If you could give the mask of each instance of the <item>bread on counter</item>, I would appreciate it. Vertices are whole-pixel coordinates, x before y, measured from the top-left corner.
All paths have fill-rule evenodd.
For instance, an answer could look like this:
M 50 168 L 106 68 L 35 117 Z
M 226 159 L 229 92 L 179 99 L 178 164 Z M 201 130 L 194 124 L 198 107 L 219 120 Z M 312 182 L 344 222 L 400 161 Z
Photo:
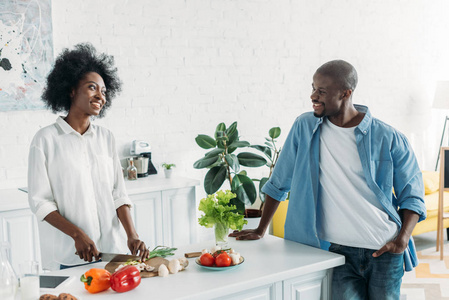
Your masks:
M 58 295 L 60 296 L 56 296 L 51 294 L 45 294 L 40 296 L 39 300 L 77 300 L 77 298 L 70 294 L 66 293 L 62 293 Z

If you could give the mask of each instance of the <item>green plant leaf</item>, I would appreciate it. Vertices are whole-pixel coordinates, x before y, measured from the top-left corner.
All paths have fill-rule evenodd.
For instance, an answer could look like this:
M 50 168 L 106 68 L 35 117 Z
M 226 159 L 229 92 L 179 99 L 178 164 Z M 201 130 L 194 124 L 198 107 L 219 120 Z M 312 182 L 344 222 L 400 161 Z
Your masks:
M 225 149 L 224 142 L 220 140 L 217 140 L 217 147 L 224 150 Z
M 233 122 L 225 131 L 226 135 L 227 135 L 229 140 L 229 144 L 235 143 L 234 142 L 239 140 L 237 126 L 237 122 Z
M 219 159 L 219 157 L 213 156 L 211 157 L 204 157 L 196 161 L 193 165 L 194 168 L 196 169 L 200 169 L 208 167 L 212 165 L 218 161 Z
M 216 140 L 211 137 L 207 135 L 199 134 L 195 139 L 196 142 L 201 148 L 206 149 L 214 148 L 216 145 Z
M 228 146 L 230 147 L 234 147 L 238 148 L 249 147 L 250 145 L 250 143 L 246 141 L 236 141 L 234 142 Z
M 216 128 L 215 133 L 215 137 L 217 140 L 218 136 L 218 132 L 224 132 L 226 129 L 225 123 L 221 122 L 223 123 L 219 123 Z
M 245 206 L 244 202 L 243 202 L 237 197 L 230 200 L 230 205 L 231 205 L 235 206 L 235 210 L 238 214 L 243 215 L 245 214 Z
M 265 142 L 265 146 L 266 144 L 268 148 L 269 146 L 269 148 L 274 150 L 274 148 L 272 144 L 273 143 Z
M 218 166 L 211 168 L 207 173 L 205 177 L 204 184 L 204 188 L 207 194 L 212 194 L 216 192 L 222 185 L 226 179 L 226 175 L 227 171 L 225 166 Z
M 269 136 L 273 139 L 275 139 L 280 136 L 281 132 L 281 131 L 280 127 L 274 127 L 269 130 Z
M 229 142 L 227 143 L 231 144 L 234 143 L 234 142 L 239 140 L 238 134 L 238 130 L 237 132 L 236 130 L 234 134 L 228 136 Z
M 224 131 L 220 131 L 216 132 L 216 140 L 219 141 L 227 141 L 229 140 L 227 136 Z
M 237 131 L 237 123 L 236 121 L 234 122 L 225 130 L 228 135 L 232 135 L 233 133 Z
M 244 166 L 251 167 L 258 167 L 263 166 L 267 163 L 266 159 L 259 155 L 252 153 L 246 152 L 242 152 L 244 153 L 239 153 L 237 156 L 240 164 Z
M 261 202 L 265 203 L 265 193 L 262 192 L 262 189 L 263 187 L 269 179 L 268 177 L 264 177 L 260 180 L 259 187 L 259 194 Z
M 243 170 L 241 171 L 237 174 L 243 175 L 247 175 L 247 174 L 246 170 Z
M 272 153 L 271 148 L 270 148 L 266 146 L 256 145 L 252 145 L 249 147 L 254 148 L 262 152 L 270 159 L 272 158 Z
M 219 148 L 215 148 L 217 149 L 214 149 L 210 151 L 205 154 L 205 157 L 211 157 L 216 156 L 224 152 L 223 149 Z
M 225 159 L 229 165 L 235 172 L 239 172 L 240 168 L 240 166 L 237 156 L 233 154 L 227 154 L 226 156 L 225 154 Z
M 231 188 L 231 189 L 235 194 L 236 192 L 237 197 L 240 201 L 246 205 L 252 205 L 255 201 L 257 194 L 254 183 L 253 182 L 249 177 L 245 175 L 238 174 L 233 177 Z

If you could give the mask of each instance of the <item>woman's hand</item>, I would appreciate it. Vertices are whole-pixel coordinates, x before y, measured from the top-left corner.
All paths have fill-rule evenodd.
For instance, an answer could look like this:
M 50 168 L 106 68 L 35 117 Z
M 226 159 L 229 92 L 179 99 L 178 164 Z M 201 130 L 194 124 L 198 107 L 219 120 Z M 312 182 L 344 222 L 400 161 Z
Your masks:
M 138 238 L 130 237 L 132 238 L 128 238 L 128 247 L 133 255 L 138 255 L 141 257 L 141 261 L 143 261 L 149 257 L 149 251 L 146 246 L 145 243 Z
M 92 262 L 92 261 L 94 257 L 96 261 L 100 259 L 100 254 L 96 247 L 95 243 L 90 239 L 88 235 L 81 231 L 77 236 L 73 238 L 75 242 L 76 253 L 79 257 L 85 261 Z
M 99 251 L 97 249 L 95 244 L 90 238 L 83 230 L 72 223 L 65 218 L 58 211 L 54 211 L 45 216 L 44 220 L 73 239 L 75 243 L 76 252 L 75 254 L 85 261 L 92 262 L 93 258 L 97 260 L 100 259 Z
M 128 205 L 122 205 L 117 209 L 117 213 L 118 217 L 124 228 L 127 235 L 128 239 L 127 243 L 132 255 L 139 255 L 142 261 L 149 257 L 149 251 L 143 241 L 139 239 L 139 237 L 136 231 L 130 214 L 130 210 Z

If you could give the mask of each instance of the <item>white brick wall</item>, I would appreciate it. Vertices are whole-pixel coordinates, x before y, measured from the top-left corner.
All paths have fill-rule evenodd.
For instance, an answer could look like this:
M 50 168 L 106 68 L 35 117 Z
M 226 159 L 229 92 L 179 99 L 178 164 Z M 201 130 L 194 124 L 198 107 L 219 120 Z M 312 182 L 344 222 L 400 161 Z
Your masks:
M 446 37 L 449 21 L 445 15 L 449 8 L 446 0 L 387 1 L 383 0 L 361 2 L 356 0 L 335 1 L 325 0 L 312 1 L 286 0 L 164 0 L 78 0 L 74 1 L 52 1 L 55 53 L 80 42 L 89 41 L 99 49 L 114 55 L 125 87 L 105 119 L 96 121 L 115 132 L 121 156 L 127 156 L 132 139 L 142 139 L 152 143 L 154 163 L 175 162 L 178 175 L 202 179 L 205 173 L 192 168 L 193 162 L 205 153 L 193 141 L 198 133 L 212 134 L 217 123 L 223 121 L 229 124 L 237 119 L 242 138 L 253 143 L 263 143 L 263 138 L 271 126 L 280 126 L 285 137 L 295 117 L 311 108 L 309 97 L 311 78 L 317 67 L 330 59 L 343 58 L 354 64 L 359 72 L 359 86 L 354 95 L 356 103 L 369 105 L 374 115 L 401 130 L 411 139 L 422 168 L 433 169 L 445 113 L 431 109 L 434 81 L 438 79 L 448 79 L 449 55 L 449 41 Z M 38 129 L 53 122 L 57 116 L 45 111 L 0 112 L 0 189 L 26 185 L 27 152 L 31 138 Z M 266 170 L 253 171 L 255 176 Z

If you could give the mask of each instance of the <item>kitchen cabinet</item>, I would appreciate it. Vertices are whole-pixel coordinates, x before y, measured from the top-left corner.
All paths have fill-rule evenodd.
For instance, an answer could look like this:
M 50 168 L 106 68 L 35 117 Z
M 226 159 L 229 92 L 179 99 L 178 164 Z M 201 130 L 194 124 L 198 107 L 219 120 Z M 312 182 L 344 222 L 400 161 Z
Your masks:
M 13 267 L 17 272 L 19 262 L 26 260 L 40 261 L 39 238 L 37 224 L 37 220 L 28 207 L 27 194 L 16 189 L 9 190 L 0 190 L 0 241 L 6 241 L 10 243 L 11 249 L 11 262 Z
M 136 181 L 127 181 L 126 186 L 129 196 L 134 205 L 132 212 L 137 231 L 142 239 L 151 248 L 159 245 L 176 246 L 194 243 L 197 241 L 196 198 L 196 192 L 195 187 L 200 184 L 198 180 L 183 178 L 172 178 L 168 179 L 158 176 L 151 176 L 144 178 L 140 178 Z
M 67 292 L 86 300 L 93 299 L 99 300 L 105 299 L 147 299 L 149 294 L 153 299 L 193 299 L 197 300 L 206 299 L 232 299 L 247 300 L 264 299 L 281 300 L 285 299 L 296 300 L 325 300 L 330 299 L 330 278 L 333 268 L 344 264 L 344 256 L 290 241 L 266 234 L 262 239 L 254 241 L 238 241 L 233 238 L 228 239 L 230 246 L 240 253 L 245 259 L 241 265 L 227 270 L 214 271 L 203 268 L 195 263 L 195 258 L 190 258 L 187 269 L 176 274 L 171 274 L 167 277 L 155 277 L 142 279 L 141 284 L 135 289 L 124 294 L 119 294 L 110 290 L 94 295 L 89 294 L 77 280 L 81 274 L 88 270 L 90 266 L 85 266 L 53 272 L 50 274 L 59 275 L 68 275 L 75 278 L 51 293 Z M 178 247 L 174 257 L 180 257 L 189 252 L 196 252 L 214 245 L 213 240 Z M 100 268 L 106 263 L 99 263 Z M 40 290 L 42 294 L 47 291 Z
M 128 194 L 134 205 L 131 212 L 138 233 L 149 248 L 159 245 L 176 246 L 196 242 L 197 236 L 196 205 L 195 190 L 200 181 L 191 179 L 178 177 L 168 179 L 158 175 L 152 175 L 133 181 L 125 181 Z M 38 225 L 36 218 L 29 208 L 27 194 L 17 189 L 0 190 L 0 241 L 8 241 L 11 245 L 11 258 L 13 267 L 17 270 L 19 261 L 32 260 L 41 261 Z

